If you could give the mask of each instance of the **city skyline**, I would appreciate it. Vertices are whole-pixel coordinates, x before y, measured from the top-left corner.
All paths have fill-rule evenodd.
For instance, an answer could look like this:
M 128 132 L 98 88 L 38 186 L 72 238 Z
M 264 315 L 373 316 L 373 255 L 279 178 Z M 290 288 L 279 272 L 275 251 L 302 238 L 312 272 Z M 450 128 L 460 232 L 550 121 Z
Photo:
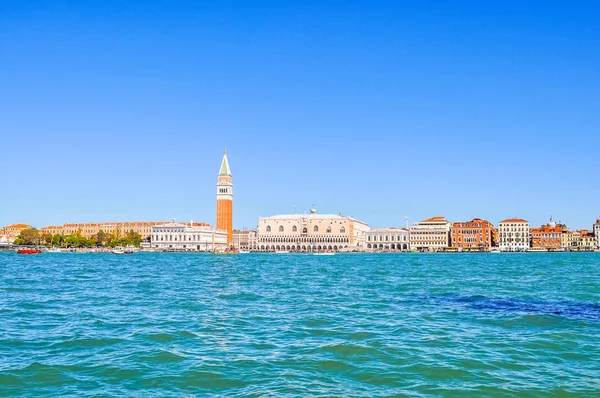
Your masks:
M 234 228 L 255 228 L 259 216 L 308 211 L 313 204 L 320 212 L 341 213 L 365 220 L 372 227 L 404 226 L 405 215 L 412 223 L 438 214 L 460 222 L 482 217 L 496 224 L 507 217 L 523 217 L 536 226 L 547 222 L 550 216 L 574 229 L 588 229 L 600 213 L 596 179 L 600 127 L 597 34 L 598 2 L 547 2 L 542 6 L 513 1 L 497 5 L 466 1 L 461 3 L 359 2 L 349 6 L 263 3 L 202 4 L 180 1 L 139 5 L 91 1 L 84 4 L 26 3 L 3 6 L 0 15 L 5 39 L 0 39 L 1 135 L 5 170 L 0 225 L 25 222 L 40 227 L 71 222 L 170 220 L 196 220 L 214 224 L 214 173 L 223 147 L 231 154 L 235 183 Z

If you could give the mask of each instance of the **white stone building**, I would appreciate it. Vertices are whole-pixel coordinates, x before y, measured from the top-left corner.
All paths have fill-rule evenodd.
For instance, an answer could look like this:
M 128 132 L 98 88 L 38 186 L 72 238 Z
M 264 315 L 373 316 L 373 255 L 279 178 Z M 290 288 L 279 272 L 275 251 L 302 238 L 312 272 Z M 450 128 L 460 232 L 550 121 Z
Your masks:
M 209 224 L 188 224 L 178 223 L 174 222 L 152 227 L 151 240 L 150 245 L 153 250 L 163 251 L 202 251 L 206 252 L 219 251 L 224 251 L 228 248 L 227 241 L 227 231 L 221 231 L 213 229 Z
M 531 235 L 530 223 L 524 219 L 516 218 L 511 218 L 502 221 L 499 223 L 498 236 L 499 247 L 501 251 L 524 251 L 530 247 Z
M 450 246 L 450 239 L 451 223 L 446 220 L 444 216 L 436 216 L 429 219 L 415 223 L 409 230 L 410 236 L 410 245 L 411 249 L 422 251 L 424 250 L 435 251 L 444 250 Z
M 400 228 L 392 227 L 388 228 L 373 229 L 366 233 L 366 247 L 367 251 L 385 250 L 398 251 L 406 251 L 410 250 L 410 245 L 409 230 L 406 228 Z
M 255 238 L 251 239 L 250 249 L 254 251 L 294 251 L 298 252 L 321 251 L 341 251 L 364 250 L 366 234 L 370 229 L 367 224 L 348 216 L 329 214 L 319 214 L 312 208 L 310 214 L 289 214 L 266 217 L 260 217 Z
M 594 225 L 593 232 L 594 230 L 595 245 L 596 249 L 600 249 L 600 219 L 599 217 Z

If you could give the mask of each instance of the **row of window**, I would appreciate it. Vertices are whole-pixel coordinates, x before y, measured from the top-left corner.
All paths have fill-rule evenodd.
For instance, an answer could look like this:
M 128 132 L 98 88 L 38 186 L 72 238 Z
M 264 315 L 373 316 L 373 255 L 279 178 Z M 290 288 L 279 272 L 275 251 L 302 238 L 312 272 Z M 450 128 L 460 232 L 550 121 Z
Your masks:
M 379 240 L 380 241 L 407 241 L 407 236 L 405 235 L 388 235 L 390 236 L 377 235 L 373 236 L 373 240 L 370 234 L 367 237 L 367 241 L 375 241 Z
M 168 235 L 153 235 L 152 238 L 153 241 L 200 241 L 202 236 L 199 234 L 191 234 L 186 237 L 187 236 L 183 234 L 175 235 L 170 234 Z
M 348 237 L 260 237 L 258 242 L 267 242 L 265 243 L 274 242 L 281 242 L 285 243 L 287 242 L 291 243 L 300 242 L 347 242 L 349 241 Z
M 319 230 L 318 226 L 316 224 L 313 228 L 313 232 L 318 232 Z M 292 232 L 297 232 L 298 230 L 297 226 L 293 225 L 295 226 L 292 226 Z M 271 226 L 268 225 L 266 228 L 266 232 L 270 232 L 272 231 Z M 284 232 L 284 226 L 279 226 L 279 231 L 280 233 Z M 331 233 L 332 231 L 331 227 L 327 227 L 326 229 L 326 233 Z M 341 227 L 340 229 L 340 233 L 345 233 L 345 227 Z M 308 233 L 308 231 L 306 227 L 304 227 L 302 231 L 302 233 Z

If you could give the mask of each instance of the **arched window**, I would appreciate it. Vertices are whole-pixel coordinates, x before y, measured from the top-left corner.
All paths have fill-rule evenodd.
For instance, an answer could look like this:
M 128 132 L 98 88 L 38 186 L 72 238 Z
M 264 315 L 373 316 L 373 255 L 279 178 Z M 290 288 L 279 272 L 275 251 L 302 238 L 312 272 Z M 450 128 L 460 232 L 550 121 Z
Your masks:
M 307 232 L 307 228 L 305 227 L 304 226 L 302 233 L 306 234 Z
M 266 232 L 271 232 L 271 227 L 269 226 L 266 227 Z
M 292 228 L 292 232 L 297 232 L 297 226 L 294 225 Z
M 327 227 L 326 231 L 327 233 L 331 233 L 331 227 Z
M 345 228 L 343 227 L 340 228 L 340 233 L 345 233 Z
M 282 226 L 279 227 L 279 232 L 284 232 L 284 227 Z
M 318 230 L 319 230 L 317 225 L 315 225 L 313 229 L 314 232 L 318 232 Z

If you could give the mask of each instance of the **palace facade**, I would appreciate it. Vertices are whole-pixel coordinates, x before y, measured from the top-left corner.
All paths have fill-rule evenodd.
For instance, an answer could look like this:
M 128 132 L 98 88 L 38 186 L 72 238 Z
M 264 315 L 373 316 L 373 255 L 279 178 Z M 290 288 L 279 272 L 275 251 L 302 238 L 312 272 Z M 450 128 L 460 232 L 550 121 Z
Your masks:
M 313 207 L 309 214 L 290 214 L 267 217 L 260 217 L 255 237 L 250 243 L 250 249 L 254 251 L 294 251 L 299 252 L 364 250 L 366 235 L 370 228 L 366 223 L 348 216 L 329 214 L 319 214 Z

